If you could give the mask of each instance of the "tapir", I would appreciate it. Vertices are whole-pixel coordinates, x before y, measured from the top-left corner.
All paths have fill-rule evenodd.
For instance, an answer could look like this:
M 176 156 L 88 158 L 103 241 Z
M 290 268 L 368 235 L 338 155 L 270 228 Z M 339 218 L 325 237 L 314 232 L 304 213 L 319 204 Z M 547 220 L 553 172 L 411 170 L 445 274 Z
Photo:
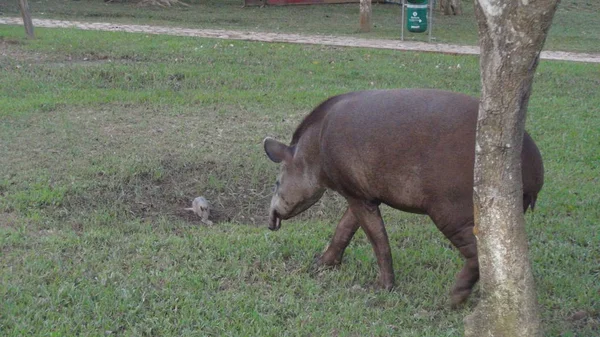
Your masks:
M 463 94 L 431 89 L 405 89 L 400 90 L 379 90 L 352 92 L 332 97 L 323 102 L 304 118 L 293 134 L 290 146 L 268 137 L 263 142 L 265 152 L 272 161 L 281 165 L 269 211 L 269 229 L 278 231 L 282 221 L 303 212 L 320 199 L 326 189 L 336 191 L 347 200 L 348 206 L 336 228 L 329 245 L 317 261 L 318 265 L 333 266 L 340 264 L 345 249 L 359 227 L 363 229 L 371 243 L 377 260 L 381 285 L 387 290 L 395 286 L 390 245 L 379 207 L 382 203 L 402 211 L 428 215 L 437 227 L 460 252 L 466 261 L 451 291 L 451 305 L 458 305 L 467 299 L 479 277 L 476 241 L 474 234 L 473 194 L 475 139 L 479 100 Z M 541 155 L 532 138 L 525 132 L 521 152 L 524 212 L 533 208 L 543 184 L 544 173 Z

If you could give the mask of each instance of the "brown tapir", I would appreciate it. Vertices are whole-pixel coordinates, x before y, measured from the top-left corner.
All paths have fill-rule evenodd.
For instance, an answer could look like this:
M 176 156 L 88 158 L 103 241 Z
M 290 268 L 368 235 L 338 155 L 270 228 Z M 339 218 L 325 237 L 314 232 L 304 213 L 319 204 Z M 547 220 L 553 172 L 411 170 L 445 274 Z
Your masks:
M 394 276 L 389 242 L 378 206 L 383 203 L 400 210 L 429 215 L 438 228 L 459 250 L 466 260 L 451 293 L 453 305 L 466 300 L 479 277 L 476 242 L 473 232 L 473 193 L 475 134 L 479 100 L 463 94 L 437 90 L 417 89 L 351 92 L 330 98 L 313 110 L 300 124 L 294 133 L 289 146 L 270 138 L 264 139 L 264 149 L 271 161 L 282 164 L 270 208 L 270 230 L 280 229 L 282 219 L 288 219 L 302 212 L 318 201 L 328 187 L 347 199 L 348 207 L 337 227 L 331 243 L 317 262 L 322 265 L 336 265 L 341 263 L 343 253 L 357 229 L 362 228 L 373 245 L 380 271 L 380 280 L 384 288 L 389 289 L 394 286 Z M 543 184 L 543 166 L 540 152 L 529 135 L 525 132 L 522 151 L 523 209 L 533 208 L 538 194 Z

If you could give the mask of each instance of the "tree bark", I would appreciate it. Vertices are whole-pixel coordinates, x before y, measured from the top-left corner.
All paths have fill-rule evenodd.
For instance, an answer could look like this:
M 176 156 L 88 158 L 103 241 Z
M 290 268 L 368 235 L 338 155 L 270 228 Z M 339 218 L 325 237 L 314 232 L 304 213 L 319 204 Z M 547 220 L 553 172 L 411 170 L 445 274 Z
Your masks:
M 533 277 L 528 256 L 527 238 L 524 226 L 521 168 L 520 158 L 527 107 L 531 91 L 533 77 L 546 36 L 559 0 L 476 0 L 475 10 L 479 28 L 479 36 L 481 51 L 480 66 L 482 89 L 476 135 L 474 191 L 475 234 L 477 239 L 480 270 L 480 283 L 482 298 L 472 314 L 465 318 L 465 336 L 541 336 L 541 328 Z
M 446 15 L 461 15 L 462 13 L 462 7 L 461 0 L 438 0 L 440 4 L 440 10 Z M 429 0 L 432 1 L 434 0 Z
M 19 0 L 19 5 L 23 20 L 27 36 L 32 39 L 34 38 L 34 27 L 32 22 L 31 15 L 29 7 L 27 0 Z
M 370 32 L 372 27 L 371 18 L 372 11 L 371 6 L 371 0 L 360 0 L 360 31 L 363 32 Z

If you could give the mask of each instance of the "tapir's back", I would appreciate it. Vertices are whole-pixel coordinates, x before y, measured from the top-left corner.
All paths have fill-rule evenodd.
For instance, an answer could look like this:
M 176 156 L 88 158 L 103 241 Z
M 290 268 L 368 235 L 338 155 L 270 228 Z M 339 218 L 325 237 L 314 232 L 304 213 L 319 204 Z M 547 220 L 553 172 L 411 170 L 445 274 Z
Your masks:
M 478 100 L 466 95 L 438 90 L 409 89 L 405 90 L 386 90 L 357 92 L 343 95 L 329 109 L 323 122 L 320 143 L 323 166 L 332 188 L 346 195 L 369 200 L 377 200 L 403 210 L 421 213 L 427 212 L 431 204 L 446 199 L 472 209 L 473 168 Z M 539 157 L 539 153 L 530 137 L 524 137 L 524 159 L 529 155 Z M 542 169 L 529 165 L 533 171 Z M 525 181 L 531 173 L 524 172 Z

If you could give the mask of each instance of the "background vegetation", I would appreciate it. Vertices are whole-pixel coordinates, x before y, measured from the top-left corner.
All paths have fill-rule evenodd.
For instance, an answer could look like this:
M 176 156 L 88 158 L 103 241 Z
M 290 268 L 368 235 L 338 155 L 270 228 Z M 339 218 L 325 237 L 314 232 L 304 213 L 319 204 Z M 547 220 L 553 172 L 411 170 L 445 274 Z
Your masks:
M 358 4 L 319 5 L 309 6 L 285 6 L 243 7 L 243 0 L 189 0 L 190 7 L 177 6 L 168 8 L 154 7 L 139 7 L 134 1 L 125 2 L 115 1 L 107 3 L 101 0 L 33 0 L 29 2 L 34 18 L 49 18 L 105 22 L 147 24 L 204 28 L 334 35 L 352 35 L 368 38 L 377 38 L 400 39 L 400 6 L 392 3 L 373 4 L 373 30 L 369 33 L 358 33 Z M 562 0 L 555 16 L 545 49 L 584 52 L 600 52 L 600 2 L 593 0 Z M 434 14 L 433 34 L 437 42 L 477 45 L 477 27 L 473 12 L 473 1 L 463 1 L 464 16 L 445 16 L 436 10 Z M 0 12 L 6 15 L 18 15 L 18 1 L 1 1 Z M 426 40 L 426 34 L 415 34 L 407 33 L 406 39 Z
M 421 87 L 441 88 L 477 95 L 479 90 L 478 58 L 362 49 L 261 43 L 58 29 L 36 29 L 37 40 L 24 40 L 22 27 L 0 25 L 0 235 L 0 336 L 86 335 L 345 336 L 462 336 L 462 319 L 477 302 L 477 293 L 462 310 L 449 310 L 447 294 L 462 263 L 457 252 L 426 218 L 384 208 L 397 278 L 397 288 L 390 293 L 376 289 L 377 266 L 369 242 L 360 232 L 348 249 L 343 266 L 336 270 L 314 270 L 312 260 L 327 244 L 344 203 L 330 193 L 306 215 L 285 223 L 279 233 L 266 230 L 266 212 L 277 167 L 262 154 L 261 140 L 268 135 L 287 141 L 299 120 L 324 98 L 347 91 L 372 88 Z M 527 230 L 546 336 L 596 336 L 600 331 L 600 282 L 599 189 L 600 69 L 598 65 L 542 61 L 537 73 L 526 126 L 542 150 L 546 168 L 546 184 L 533 214 L 527 214 Z M 209 228 L 182 210 L 197 195 L 204 195 L 215 205 L 214 226 Z

